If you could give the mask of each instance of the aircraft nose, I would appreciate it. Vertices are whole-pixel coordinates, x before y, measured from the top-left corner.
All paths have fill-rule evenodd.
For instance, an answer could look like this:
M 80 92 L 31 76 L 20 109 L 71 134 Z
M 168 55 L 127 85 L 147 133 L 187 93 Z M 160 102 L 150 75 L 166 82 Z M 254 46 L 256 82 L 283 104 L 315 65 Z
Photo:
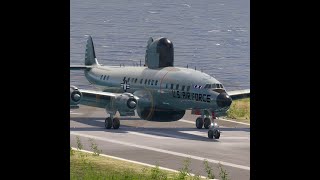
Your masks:
M 227 107 L 229 107 L 231 105 L 232 101 L 232 100 L 227 93 L 223 92 L 224 93 L 220 93 L 217 97 L 216 101 L 218 106 L 222 108 Z

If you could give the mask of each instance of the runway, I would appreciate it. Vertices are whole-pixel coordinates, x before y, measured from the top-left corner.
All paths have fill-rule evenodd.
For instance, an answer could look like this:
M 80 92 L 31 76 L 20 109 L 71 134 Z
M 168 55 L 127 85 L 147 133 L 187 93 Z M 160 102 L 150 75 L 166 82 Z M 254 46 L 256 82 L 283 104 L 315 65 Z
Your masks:
M 202 160 L 207 159 L 213 167 L 216 177 L 220 176 L 217 166 L 219 161 L 227 171 L 231 179 L 244 180 L 250 179 L 250 126 L 226 121 L 216 120 L 220 127 L 221 135 L 219 140 L 208 139 L 206 129 L 196 129 L 194 122 L 198 115 L 191 115 L 188 110 L 182 120 L 171 122 L 153 122 L 142 120 L 137 116 L 131 117 L 120 117 L 121 125 L 118 130 L 104 128 L 104 120 L 106 116 L 105 110 L 86 106 L 80 106 L 80 108 L 75 110 L 70 110 L 70 141 L 72 147 L 77 147 L 76 142 L 76 135 L 80 138 L 85 150 L 90 150 L 90 143 L 87 139 L 92 138 L 98 144 L 98 148 L 102 150 L 102 154 L 105 154 L 118 157 L 150 164 L 157 164 L 163 167 L 178 170 L 183 167 L 183 161 L 190 157 L 190 168 L 192 173 L 206 176 Z

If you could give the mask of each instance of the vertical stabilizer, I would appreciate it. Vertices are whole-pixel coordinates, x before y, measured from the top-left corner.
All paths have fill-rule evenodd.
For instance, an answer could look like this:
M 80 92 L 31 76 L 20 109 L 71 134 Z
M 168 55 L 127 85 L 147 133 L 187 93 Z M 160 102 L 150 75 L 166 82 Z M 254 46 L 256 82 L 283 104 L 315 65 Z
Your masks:
M 99 64 L 96 58 L 94 47 L 93 41 L 91 36 L 89 36 L 87 41 L 85 53 L 85 65 L 99 65 Z

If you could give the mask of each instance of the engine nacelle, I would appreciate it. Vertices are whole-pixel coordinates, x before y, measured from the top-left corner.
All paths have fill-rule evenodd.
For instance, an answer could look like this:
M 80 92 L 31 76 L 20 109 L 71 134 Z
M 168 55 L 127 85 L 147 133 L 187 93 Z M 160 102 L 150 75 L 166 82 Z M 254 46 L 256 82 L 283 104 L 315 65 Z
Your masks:
M 132 94 L 130 93 L 124 93 L 116 96 L 112 102 L 111 107 L 111 109 L 115 109 L 119 111 L 120 112 L 122 111 L 126 112 L 135 110 L 137 106 L 138 100 L 139 99 Z
M 82 98 L 82 94 L 78 89 L 78 88 L 74 86 L 70 86 L 70 106 L 74 105 L 78 105 L 80 102 Z
M 156 108 L 146 107 L 148 108 L 138 108 L 137 111 L 138 114 L 141 119 L 149 120 L 150 121 L 154 121 L 167 122 L 180 120 L 185 114 L 185 110 L 172 110 L 168 109 Z

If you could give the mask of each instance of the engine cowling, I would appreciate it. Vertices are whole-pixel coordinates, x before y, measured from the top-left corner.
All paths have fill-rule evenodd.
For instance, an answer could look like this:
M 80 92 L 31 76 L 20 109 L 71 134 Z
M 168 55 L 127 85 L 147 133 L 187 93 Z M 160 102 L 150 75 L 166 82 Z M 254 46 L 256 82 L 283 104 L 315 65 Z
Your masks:
M 78 105 L 80 102 L 82 98 L 82 94 L 78 89 L 78 88 L 74 86 L 70 86 L 70 105 Z
M 174 110 L 158 108 L 157 107 L 155 108 L 147 107 L 145 108 L 137 108 L 137 112 L 140 118 L 143 119 L 151 121 L 154 121 L 167 122 L 180 120 L 185 114 L 185 110 Z
M 116 96 L 112 103 L 114 109 L 117 109 L 119 111 L 132 111 L 136 109 L 138 101 L 138 100 L 139 99 L 132 94 L 128 93 L 124 93 Z

